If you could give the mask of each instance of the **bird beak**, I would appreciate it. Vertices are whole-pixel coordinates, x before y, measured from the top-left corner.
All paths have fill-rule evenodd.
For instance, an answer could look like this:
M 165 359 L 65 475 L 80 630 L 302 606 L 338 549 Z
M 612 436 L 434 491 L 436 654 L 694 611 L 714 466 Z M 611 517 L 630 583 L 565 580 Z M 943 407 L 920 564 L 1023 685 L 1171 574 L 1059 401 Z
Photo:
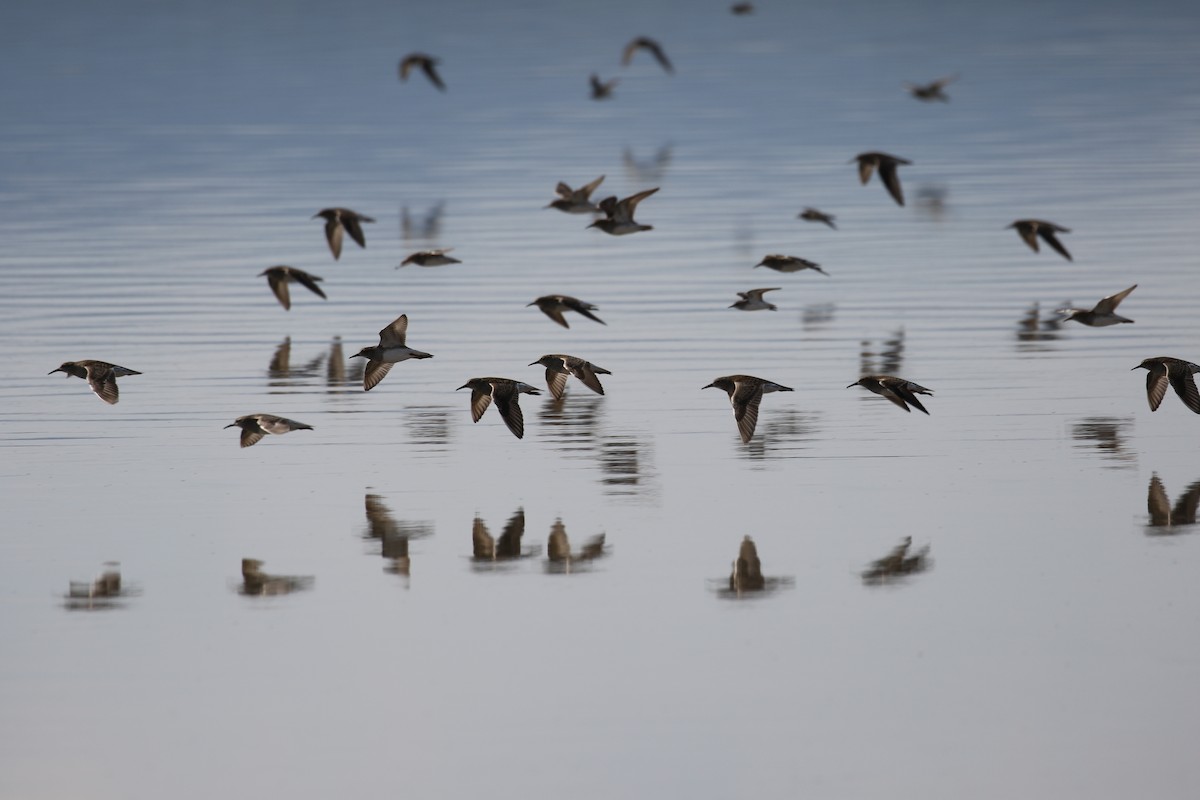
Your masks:
M 230 427 L 234 427 L 238 425 L 238 423 L 234 422 L 236 423 L 231 423 L 230 425 L 224 426 L 223 430 L 224 429 L 226 429 Z
M 598 222 L 593 222 L 587 226 L 587 228 L 598 227 Z
M 711 383 L 707 385 L 702 387 L 701 388 L 701 389 L 714 388 L 715 384 Z
M 469 386 L 469 384 L 464 384 L 463 386 L 457 387 L 459 388 L 455 390 L 457 391 L 460 390 L 464 388 L 468 388 Z
M 848 387 L 845 388 L 851 388 L 855 386 L 859 385 L 858 382 L 856 382 L 846 386 Z
M 534 361 L 536 362 L 532 362 L 527 366 L 531 366 L 536 365 L 540 363 L 539 361 Z
M 357 353 L 352 355 L 348 358 L 363 357 L 361 353 Z
M 529 307 L 535 305 L 536 305 L 536 301 L 530 303 L 525 307 Z
M 1131 367 L 1131 371 L 1142 367 L 1141 366 L 1140 364 L 1136 366 L 1132 368 Z
M 47 375 L 53 374 L 56 372 L 65 371 L 60 367 L 46 374 L 49 374 Z

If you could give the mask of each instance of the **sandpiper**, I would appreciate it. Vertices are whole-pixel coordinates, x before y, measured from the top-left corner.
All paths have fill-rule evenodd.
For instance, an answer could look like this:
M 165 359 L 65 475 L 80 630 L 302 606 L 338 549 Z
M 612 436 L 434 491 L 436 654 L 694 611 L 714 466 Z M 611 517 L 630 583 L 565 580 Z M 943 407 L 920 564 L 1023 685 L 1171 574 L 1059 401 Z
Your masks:
M 606 219 L 598 220 L 592 223 L 588 227 L 596 227 L 612 235 L 624 235 L 654 229 L 649 225 L 643 225 L 634 221 L 633 217 L 637 205 L 644 199 L 657 192 L 660 187 L 656 187 L 619 200 L 614 196 L 607 197 L 599 203 L 599 209 L 606 214 Z
M 825 224 L 836 231 L 837 227 L 833 220 L 836 218 L 835 215 L 825 213 L 815 208 L 807 207 L 797 217 L 811 222 L 820 222 Z
M 845 387 L 861 386 L 876 394 L 883 396 L 907 412 L 911 412 L 910 404 L 928 416 L 929 413 L 917 398 L 915 394 L 933 395 L 932 391 L 910 381 L 896 377 L 884 375 L 868 375 Z
M 410 264 L 415 264 L 422 267 L 434 267 L 462 263 L 461 260 L 445 255 L 454 248 L 441 248 L 415 252 L 406 257 L 397 267 L 397 269 Z
M 469 379 L 460 389 L 471 388 L 471 413 L 473 422 L 477 423 L 494 399 L 498 411 L 510 431 L 519 439 L 523 438 L 524 432 L 523 414 L 519 405 L 519 394 L 524 393 L 540 395 L 540 391 L 531 385 L 511 379 L 492 377 L 483 377 Z
M 741 543 L 738 556 L 733 565 L 733 569 L 729 581 L 729 589 L 736 592 L 745 591 L 756 591 L 765 589 L 766 581 L 761 570 L 761 563 L 757 553 L 756 546 L 751 537 L 746 535 Z
M 1172 357 L 1154 357 L 1145 359 L 1133 369 L 1143 368 L 1148 370 L 1147 381 L 1147 393 L 1151 411 L 1157 410 L 1163 400 L 1168 383 L 1173 387 L 1176 393 L 1187 407 L 1195 413 L 1200 414 L 1200 392 L 1197 388 L 1193 374 L 1200 371 L 1200 365 Z
M 729 308 L 735 308 L 745 311 L 768 310 L 777 310 L 777 306 L 764 300 L 763 296 L 766 292 L 779 290 L 782 287 L 773 287 L 769 288 L 759 288 L 737 293 L 742 299 L 729 306 Z
M 420 68 L 437 89 L 444 92 L 446 88 L 436 70 L 436 66 L 439 62 L 438 59 L 422 53 L 411 53 L 403 58 L 399 65 L 399 75 L 401 81 L 406 81 L 410 71 L 415 68 Z
M 655 40 L 647 37 L 637 37 L 629 42 L 624 48 L 622 56 L 622 63 L 625 67 L 630 64 L 635 53 L 639 49 L 644 49 L 651 53 L 666 72 L 673 73 L 673 67 L 659 43 Z
M 598 213 L 600 209 L 590 199 L 590 195 L 603 181 L 606 176 L 602 176 L 575 190 L 564 182 L 558 182 L 555 190 L 559 198 L 550 202 L 545 208 L 554 208 L 564 212 L 573 214 Z
M 311 218 L 320 217 L 326 219 L 325 232 L 328 244 L 335 260 L 339 259 L 342 250 L 343 234 L 348 231 L 352 239 L 361 247 L 365 248 L 365 239 L 360 222 L 374 223 L 374 219 L 345 208 L 331 207 L 320 211 Z
M 296 421 L 269 414 L 252 414 L 240 417 L 224 428 L 235 427 L 241 428 L 240 445 L 243 448 L 251 446 L 268 434 L 274 434 L 281 435 L 294 430 L 313 430 L 312 426 Z
M 782 273 L 791 273 L 811 269 L 828 276 L 826 272 L 816 263 L 803 258 L 780 254 L 771 254 L 765 256 L 754 268 L 764 266 Z
M 1072 257 L 1056 236 L 1056 233 L 1067 233 L 1071 230 L 1046 221 L 1034 219 L 1020 219 L 1010 224 L 1005 228 L 1015 228 L 1023 240 L 1035 253 L 1039 251 L 1039 236 L 1053 249 L 1069 261 L 1073 261 Z
M 280 303 L 286 310 L 290 310 L 290 301 L 289 282 L 298 282 L 325 300 L 326 296 L 317 284 L 322 278 L 293 267 L 280 265 L 271 267 L 260 273 L 259 277 L 266 276 L 270 287 Z
M 743 443 L 748 443 L 753 436 L 757 423 L 760 403 L 764 394 L 777 391 L 793 391 L 793 389 L 761 378 L 745 375 L 731 375 L 718 378 L 701 389 L 718 388 L 727 392 L 734 411 L 734 415 Z
M 406 346 L 407 315 L 402 315 L 379 332 L 380 345 L 364 347 L 350 358 L 361 357 L 369 359 L 364 372 L 363 383 L 364 391 L 371 391 L 388 373 L 394 364 L 406 360 L 432 358 L 431 354 L 415 350 Z
M 1133 320 L 1118 315 L 1114 312 L 1124 298 L 1137 288 L 1136 284 L 1120 292 L 1102 299 L 1091 309 L 1064 308 L 1058 309 L 1057 313 L 1065 315 L 1064 322 L 1074 320 L 1086 325 L 1096 327 L 1101 327 L 1124 323 L 1133 323 Z
M 596 73 L 590 75 L 589 81 L 591 92 L 591 99 L 596 100 L 602 100 L 610 98 L 616 85 L 619 83 L 618 79 L 611 79 L 607 81 L 602 81 Z
M 878 169 L 880 179 L 893 199 L 901 206 L 905 204 L 902 190 L 897 171 L 898 165 L 910 165 L 911 161 L 880 152 L 865 152 L 857 155 L 850 163 L 858 162 L 860 180 L 863 185 L 867 184 L 874 172 Z
M 527 307 L 535 305 L 545 314 L 555 322 L 565 328 L 569 328 L 569 324 L 564 317 L 563 312 L 568 310 L 576 312 L 601 324 L 607 324 L 590 312 L 598 307 L 573 297 L 562 295 L 548 295 L 540 297 L 525 306 Z
M 610 371 L 580 358 L 564 354 L 547 354 L 528 366 L 541 365 L 547 368 L 545 376 L 550 393 L 555 400 L 563 399 L 568 376 L 573 375 L 592 391 L 601 395 L 606 394 L 597 376 L 601 374 L 611 375 Z
M 116 378 L 131 375 L 140 375 L 140 372 L 110 363 L 96 360 L 65 361 L 57 368 L 49 373 L 64 372 L 69 376 L 73 376 L 87 380 L 92 391 L 108 404 L 116 404 L 120 398 Z
M 958 75 L 953 75 L 934 80 L 925 84 L 915 84 L 907 82 L 903 84 L 913 97 L 924 102 L 937 101 L 948 102 L 949 98 L 943 91 L 944 87 L 957 79 Z

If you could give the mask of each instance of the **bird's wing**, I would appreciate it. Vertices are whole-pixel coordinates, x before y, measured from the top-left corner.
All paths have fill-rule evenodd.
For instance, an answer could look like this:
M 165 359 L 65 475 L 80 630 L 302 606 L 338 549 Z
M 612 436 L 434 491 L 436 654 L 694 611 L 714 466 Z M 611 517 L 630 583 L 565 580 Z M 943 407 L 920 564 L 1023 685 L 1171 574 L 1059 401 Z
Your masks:
M 407 315 L 403 314 L 379 332 L 380 340 L 380 346 L 385 347 L 405 347 L 406 333 L 408 322 Z
M 1093 310 L 1094 313 L 1104 315 L 1112 314 L 1120 303 L 1138 286 L 1136 284 L 1126 289 L 1113 295 L 1104 298 L 1096 304 Z
M 387 362 L 374 359 L 370 359 L 368 362 L 364 371 L 363 380 L 364 391 L 369 391 L 381 382 L 394 365 L 394 362 Z
M 300 270 L 292 270 L 291 275 L 300 283 L 308 289 L 324 299 L 327 299 L 322 289 L 318 286 L 317 282 L 323 279 Z M 287 303 L 284 308 L 288 308 Z M 276 294 L 279 294 L 277 290 Z
M 1147 393 L 1151 411 L 1157 410 L 1163 399 L 1169 382 L 1166 365 L 1160 362 L 1147 369 Z

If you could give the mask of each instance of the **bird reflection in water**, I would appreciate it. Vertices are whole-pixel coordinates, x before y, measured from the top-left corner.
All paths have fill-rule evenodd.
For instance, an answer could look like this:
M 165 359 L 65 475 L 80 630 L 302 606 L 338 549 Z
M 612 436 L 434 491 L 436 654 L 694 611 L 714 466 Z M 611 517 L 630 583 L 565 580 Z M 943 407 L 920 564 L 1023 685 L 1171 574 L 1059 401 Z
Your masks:
M 740 545 L 737 557 L 733 563 L 731 573 L 727 581 L 720 581 L 716 594 L 727 599 L 739 599 L 757 596 L 794 585 L 794 577 L 774 577 L 764 576 L 756 546 L 751 537 L 746 535 Z
M 404 411 L 404 423 L 409 432 L 410 439 L 413 444 L 432 451 L 442 451 L 448 447 L 451 429 L 450 420 L 451 410 L 445 406 L 405 406 Z
M 362 384 L 364 371 L 367 364 L 363 361 L 350 361 L 345 356 L 340 336 L 335 336 L 331 343 L 326 366 L 326 384 L 331 394 L 352 394 L 357 395 L 357 387 Z
M 830 324 L 834 318 L 836 310 L 836 305 L 832 303 L 820 303 L 803 306 L 801 314 L 801 324 L 806 331 Z
M 368 492 L 364 498 L 365 513 L 367 521 L 367 528 L 363 538 L 370 540 L 378 540 L 381 545 L 381 556 L 388 562 L 385 566 L 386 571 L 409 578 L 411 573 L 410 569 L 409 540 L 425 538 L 434 532 L 433 524 L 424 522 L 397 521 L 378 495 Z
M 890 338 L 884 340 L 876 347 L 870 340 L 861 341 L 860 360 L 860 375 L 884 374 L 891 375 L 900 372 L 903 364 L 905 341 L 905 330 L 901 327 L 894 332 Z
M 402 207 L 400 221 L 402 239 L 407 242 L 415 239 L 436 240 L 440 234 L 442 217 L 445 205 L 444 201 L 439 201 L 428 210 L 422 219 L 418 221 L 413 219 L 407 206 Z
M 1054 349 L 1045 345 L 1059 338 L 1062 321 L 1062 317 L 1053 311 L 1046 317 L 1042 318 L 1039 303 L 1034 302 L 1019 320 L 1017 332 L 1018 349 L 1024 351 L 1042 351 Z
M 606 555 L 605 534 L 601 533 L 590 538 L 585 542 L 581 550 L 573 553 L 562 519 L 556 519 L 551 528 L 547 545 L 547 558 L 544 566 L 548 573 L 567 574 L 586 570 L 596 560 Z
M 946 199 L 949 192 L 945 186 L 937 185 L 923 185 L 916 190 L 916 208 L 935 221 L 941 221 L 946 213 Z
M 1076 448 L 1098 451 L 1102 459 L 1108 462 L 1111 468 L 1125 468 L 1134 466 L 1136 462 L 1136 453 L 1127 449 L 1125 438 L 1126 429 L 1132 425 L 1132 417 L 1123 418 L 1105 417 L 1085 417 L 1071 425 L 1071 437 L 1079 443 Z
M 537 415 L 542 427 L 547 430 L 553 429 L 553 434 L 547 437 L 556 450 L 574 451 L 592 451 L 595 437 L 595 429 L 600 419 L 603 400 L 601 396 L 584 396 L 576 394 L 575 397 L 558 399 L 549 396 L 538 410 Z
M 630 147 L 626 147 L 623 154 L 623 164 L 629 176 L 636 182 L 657 183 L 662 181 L 672 158 L 673 144 L 667 143 L 660 147 L 652 157 L 644 160 L 637 159 Z
M 121 599 L 138 594 L 136 589 L 123 585 L 118 562 L 105 562 L 102 574 L 93 581 L 70 581 L 68 592 L 64 597 L 64 606 L 69 610 L 107 610 L 122 607 Z
M 1181 529 L 1196 525 L 1198 507 L 1200 507 L 1200 481 L 1196 481 L 1187 488 L 1172 508 L 1164 485 L 1156 474 L 1152 474 L 1148 488 L 1147 507 L 1149 517 L 1145 533 L 1152 536 L 1175 535 L 1186 532 Z
M 861 576 L 866 585 L 880 585 L 890 583 L 906 577 L 926 571 L 933 564 L 928 554 L 931 546 L 927 545 L 910 554 L 910 550 L 912 542 L 911 537 L 906 537 L 885 556 L 872 562 Z
M 280 595 L 311 588 L 315 582 L 315 577 L 309 576 L 269 575 L 262 570 L 263 561 L 251 558 L 242 558 L 242 581 L 238 589 L 239 593 L 248 596 L 259 596 Z
M 325 355 L 319 355 L 300 366 L 293 367 L 291 361 L 292 342 L 288 336 L 275 350 L 268 367 L 269 386 L 273 388 L 291 386 L 298 382 L 296 379 L 314 378 L 318 373 Z
M 754 438 L 739 451 L 738 456 L 752 461 L 797 457 L 800 451 L 810 448 L 810 443 L 819 439 L 817 435 L 819 414 L 811 412 L 799 411 L 792 409 L 783 409 L 782 411 L 774 412 L 768 420 L 760 425 L 761 435 Z
M 599 453 L 599 463 L 603 475 L 601 482 L 607 495 L 634 495 L 645 491 L 647 472 L 643 464 L 642 444 L 636 438 L 626 435 L 608 435 L 601 438 Z
M 539 554 L 540 548 L 536 545 L 523 548 L 521 541 L 525 531 L 525 513 L 522 506 L 513 514 L 506 523 L 499 540 L 492 536 L 482 518 L 478 516 L 473 519 L 472 538 L 473 553 L 472 558 L 473 566 L 478 569 L 492 569 L 505 564 L 510 564 L 522 559 Z

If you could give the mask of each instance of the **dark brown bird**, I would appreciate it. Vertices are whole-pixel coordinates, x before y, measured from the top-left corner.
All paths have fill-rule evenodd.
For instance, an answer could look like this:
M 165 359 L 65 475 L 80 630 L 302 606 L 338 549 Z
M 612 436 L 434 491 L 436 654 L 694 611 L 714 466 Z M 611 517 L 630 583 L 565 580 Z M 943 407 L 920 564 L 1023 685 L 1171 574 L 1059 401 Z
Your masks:
M 508 428 L 518 439 L 522 439 L 524 434 L 524 425 L 523 414 L 519 404 L 519 395 L 523 393 L 540 395 L 540 391 L 525 383 L 511 379 L 491 377 L 472 378 L 458 389 L 468 388 L 472 389 L 471 400 L 472 421 L 476 424 L 494 400 L 498 411 Z
M 1020 219 L 1010 224 L 1005 228 L 1015 228 L 1023 240 L 1035 253 L 1039 251 L 1039 236 L 1053 249 L 1069 261 L 1073 261 L 1072 256 L 1057 238 L 1056 233 L 1067 233 L 1071 230 L 1046 221 L 1033 219 Z
M 559 295 L 548 295 L 537 298 L 525 307 L 536 305 L 540 310 L 555 322 L 565 328 L 569 328 L 569 324 L 564 317 L 563 311 L 574 311 L 588 318 L 601 324 L 607 324 L 602 320 L 590 312 L 598 308 L 571 296 Z
M 57 368 L 49 373 L 62 372 L 68 375 L 87 380 L 92 391 L 108 404 L 116 404 L 120 398 L 116 378 L 131 375 L 140 375 L 140 372 L 106 362 L 94 360 L 81 360 L 74 362 L 64 362 Z
M 411 53 L 403 58 L 399 65 L 399 74 L 401 81 L 406 81 L 410 71 L 415 68 L 420 68 L 437 89 L 444 92 L 446 88 L 436 70 L 436 66 L 439 62 L 437 58 L 421 53 Z
M 673 74 L 674 70 L 672 65 L 661 46 L 656 40 L 646 37 L 637 37 L 629 42 L 624 48 L 622 56 L 622 63 L 625 67 L 630 64 L 635 53 L 639 48 L 650 52 L 666 72 Z
M 555 190 L 559 197 L 548 204 L 545 208 L 553 208 L 571 214 L 596 213 L 600 210 L 590 199 L 592 193 L 604 180 L 606 176 L 603 175 L 575 190 L 564 182 L 558 182 Z
M 244 448 L 252 446 L 268 434 L 274 434 L 281 435 L 294 430 L 313 430 L 312 426 L 303 423 L 269 414 L 253 414 L 240 417 L 224 428 L 235 427 L 241 427 L 240 447 Z
M 608 99 L 612 96 L 614 88 L 619 83 L 618 79 L 611 79 L 607 81 L 602 81 L 596 73 L 590 75 L 589 81 L 591 92 L 591 99 L 596 100 L 601 100 Z
M 911 161 L 880 152 L 867 152 L 858 154 L 850 163 L 858 162 L 860 181 L 865 186 L 877 169 L 881 181 L 893 199 L 901 206 L 905 206 L 903 193 L 897 172 L 898 165 L 911 165 Z
M 286 310 L 290 310 L 290 300 L 289 283 L 297 282 L 324 299 L 327 297 L 317 284 L 322 278 L 293 267 L 280 265 L 271 267 L 260 273 L 259 277 L 266 276 L 271 289 L 280 303 Z
M 1173 357 L 1155 357 L 1146 359 L 1132 369 L 1144 368 L 1148 370 L 1147 379 L 1147 393 L 1151 411 L 1157 410 L 1164 398 L 1168 384 L 1173 388 L 1186 407 L 1195 413 L 1200 414 L 1200 393 L 1197 389 L 1193 375 L 1200 371 L 1200 365 Z
M 883 396 L 909 413 L 911 405 L 927 415 L 930 414 L 917 398 L 915 394 L 933 395 L 932 391 L 925 388 L 911 381 L 887 375 L 868 375 L 845 387 L 861 386 L 876 394 Z
M 653 226 L 637 223 L 633 218 L 637 206 L 641 201 L 657 192 L 660 187 L 656 187 L 635 194 L 620 200 L 613 196 L 607 197 L 598 204 L 600 210 L 606 214 L 606 218 L 594 221 L 588 227 L 596 227 L 612 235 L 625 235 L 642 231 L 652 230 Z
M 564 354 L 547 354 L 528 366 L 541 365 L 546 368 L 545 376 L 551 396 L 556 400 L 561 400 L 565 395 L 565 388 L 568 376 L 573 375 L 596 394 L 605 395 L 604 389 L 596 375 L 601 374 L 610 375 L 610 371 L 578 357 Z
M 833 221 L 836 217 L 811 207 L 806 207 L 798 216 L 798 218 L 813 222 L 820 222 L 825 224 L 836 231 L 837 227 Z
M 324 209 L 312 216 L 313 220 L 318 217 L 325 219 L 325 232 L 328 244 L 335 260 L 340 258 L 344 232 L 348 231 L 352 239 L 361 247 L 365 248 L 365 238 L 360 223 L 374 223 L 374 219 L 345 208 L 333 207 Z
M 1074 320 L 1086 325 L 1094 327 L 1103 327 L 1123 323 L 1133 323 L 1134 321 L 1116 314 L 1115 310 L 1124 298 L 1137 288 L 1136 284 L 1125 290 L 1102 299 L 1091 309 L 1064 308 L 1058 309 L 1056 313 L 1065 315 L 1064 322 Z
M 943 91 L 944 87 L 957 79 L 957 74 L 935 80 L 925 84 L 915 84 L 906 82 L 904 85 L 913 97 L 924 102 L 938 101 L 948 102 L 949 98 Z
M 764 394 L 777 391 L 793 391 L 793 389 L 764 379 L 746 375 L 731 375 L 718 378 L 701 389 L 718 388 L 727 392 L 734 411 L 735 420 L 743 443 L 749 443 L 756 429 L 760 404 Z

